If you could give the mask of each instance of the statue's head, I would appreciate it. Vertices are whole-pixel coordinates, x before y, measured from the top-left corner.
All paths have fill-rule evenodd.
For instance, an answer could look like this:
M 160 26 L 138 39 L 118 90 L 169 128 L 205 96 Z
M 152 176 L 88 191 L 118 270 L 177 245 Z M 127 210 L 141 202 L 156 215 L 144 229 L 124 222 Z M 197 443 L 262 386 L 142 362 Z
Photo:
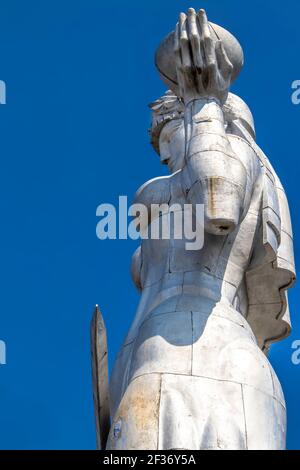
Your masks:
M 170 172 L 173 173 L 184 166 L 185 140 L 184 113 L 184 104 L 173 92 L 169 90 L 160 98 L 149 105 L 152 112 L 152 126 L 149 131 L 153 147 L 160 157 L 162 163 L 168 165 Z M 224 118 L 227 128 L 227 133 L 236 133 L 232 127 L 232 123 L 238 121 L 251 136 L 255 141 L 255 128 L 252 114 L 246 103 L 242 99 L 236 95 L 229 93 L 226 101 L 223 106 Z
M 216 234 L 224 234 L 226 226 L 230 232 L 244 217 L 248 211 L 252 192 L 255 182 L 251 175 L 257 173 L 251 170 L 259 167 L 257 159 L 254 152 L 247 152 L 242 162 L 237 151 L 238 157 L 228 161 L 228 157 L 223 156 L 227 164 L 220 165 L 221 156 L 213 167 L 214 177 L 211 177 L 212 166 L 207 162 L 202 164 L 203 175 L 211 175 L 202 181 L 217 183 L 206 186 L 202 183 L 201 190 L 203 201 L 207 210 L 207 231 Z M 153 112 L 151 134 L 153 147 L 160 156 L 161 162 L 167 164 L 171 173 L 183 169 L 185 162 L 185 141 L 184 106 L 181 100 L 169 90 L 164 96 L 150 105 Z M 228 134 L 236 135 L 251 144 L 251 139 L 255 141 L 255 132 L 252 114 L 245 102 L 237 96 L 229 93 L 227 100 L 223 105 L 224 123 Z M 234 191 L 235 185 L 231 187 L 227 177 L 231 172 L 235 179 L 238 175 L 239 181 L 238 190 Z M 229 222 L 224 224 L 224 217 L 217 217 L 218 213 L 225 215 L 225 204 L 229 212 L 235 216 L 227 217 Z M 213 187 L 214 194 L 214 209 L 212 217 L 211 210 L 211 192 Z M 224 175 L 224 167 L 229 174 Z M 222 220 L 221 229 L 219 230 L 220 221 Z
M 162 163 L 167 165 L 172 174 L 182 168 L 184 163 L 185 136 L 184 127 L 184 106 L 181 100 L 169 90 L 166 94 L 150 105 L 152 112 L 152 126 L 150 130 L 152 144 L 155 150 L 159 155 Z

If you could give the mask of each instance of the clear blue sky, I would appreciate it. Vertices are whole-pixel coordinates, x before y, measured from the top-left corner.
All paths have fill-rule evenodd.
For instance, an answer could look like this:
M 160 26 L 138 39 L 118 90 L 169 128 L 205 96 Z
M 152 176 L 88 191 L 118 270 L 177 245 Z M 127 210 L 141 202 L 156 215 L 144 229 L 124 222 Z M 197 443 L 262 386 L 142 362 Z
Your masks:
M 280 176 L 289 198 L 294 226 L 296 261 L 299 267 L 300 226 L 299 221 L 299 137 L 300 107 L 291 104 L 291 82 L 300 78 L 299 2 L 295 0 L 275 1 L 208 0 L 204 1 L 146 0 L 63 0 L 26 1 L 2 0 L 0 6 L 0 78 L 7 83 L 7 106 L 0 106 L 1 167 L 0 172 L 1 253 L 0 338 L 7 343 L 7 365 L 0 367 L 0 448 L 8 449 L 93 449 L 95 442 L 90 366 L 89 325 L 94 303 L 99 303 L 107 323 L 111 364 L 133 317 L 139 299 L 129 275 L 130 258 L 138 242 L 128 241 L 98 241 L 95 234 L 97 205 L 103 202 L 116 203 L 119 195 L 133 196 L 136 189 L 146 180 L 166 173 L 148 142 L 149 112 L 146 105 L 165 91 L 153 65 L 154 51 L 161 39 L 173 28 L 180 10 L 205 7 L 211 20 L 228 28 L 239 38 L 244 48 L 246 65 L 233 90 L 247 101 L 254 113 L 259 144 L 268 155 Z M 282 383 L 288 406 L 288 448 L 300 448 L 300 418 L 299 403 L 300 367 L 291 363 L 292 341 L 300 338 L 299 285 L 290 292 L 290 305 L 294 329 L 291 337 L 272 348 L 270 359 Z

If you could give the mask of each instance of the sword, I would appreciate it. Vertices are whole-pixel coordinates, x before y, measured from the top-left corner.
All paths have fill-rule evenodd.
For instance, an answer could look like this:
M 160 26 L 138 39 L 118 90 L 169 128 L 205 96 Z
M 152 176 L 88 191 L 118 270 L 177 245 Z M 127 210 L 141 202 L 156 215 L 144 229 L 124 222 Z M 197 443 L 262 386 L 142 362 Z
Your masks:
M 91 343 L 92 365 L 93 395 L 96 423 L 97 449 L 101 450 L 105 450 L 107 440 L 110 428 L 109 390 L 108 385 L 108 364 L 107 341 L 106 329 L 103 318 L 98 305 L 96 305 L 91 323 Z

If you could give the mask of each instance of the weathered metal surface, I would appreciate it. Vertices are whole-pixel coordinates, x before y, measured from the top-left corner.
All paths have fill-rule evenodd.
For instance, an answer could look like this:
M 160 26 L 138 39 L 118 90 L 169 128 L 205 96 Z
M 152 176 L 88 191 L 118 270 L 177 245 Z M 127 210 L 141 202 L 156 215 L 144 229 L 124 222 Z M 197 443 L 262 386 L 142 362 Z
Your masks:
M 144 204 L 151 210 L 151 204 L 176 204 L 182 212 L 186 204 L 204 204 L 204 248 L 187 252 L 185 239 L 144 239 L 133 257 L 132 273 L 135 284 L 141 293 L 141 300 L 134 320 L 115 363 L 110 385 L 112 424 L 107 444 L 107 449 L 285 449 L 286 415 L 284 396 L 278 379 L 266 355 L 271 343 L 286 337 L 291 329 L 287 301 L 287 290 L 295 280 L 292 231 L 287 200 L 279 180 L 269 161 L 255 142 L 254 122 L 249 107 L 239 98 L 227 92 L 234 72 L 222 45 L 211 38 L 205 12 L 200 11 L 197 17 L 193 9 L 188 11 L 188 18 L 181 14 L 173 40 L 174 54 L 165 56 L 165 42 L 160 50 L 160 60 L 166 60 L 166 69 L 176 71 L 179 97 L 169 92 L 153 104 L 152 142 L 163 163 L 168 163 L 171 176 L 153 179 L 142 186 L 136 196 L 136 202 Z M 146 229 L 157 224 L 158 215 L 151 212 Z M 195 37 L 202 46 L 200 51 L 195 45 Z M 202 79 L 212 71 L 209 81 Z M 195 67 L 196 61 L 202 61 L 201 66 Z M 207 53 L 200 57 L 203 47 Z M 160 219 L 169 217 L 165 212 Z M 194 27 L 200 24 L 200 32 Z

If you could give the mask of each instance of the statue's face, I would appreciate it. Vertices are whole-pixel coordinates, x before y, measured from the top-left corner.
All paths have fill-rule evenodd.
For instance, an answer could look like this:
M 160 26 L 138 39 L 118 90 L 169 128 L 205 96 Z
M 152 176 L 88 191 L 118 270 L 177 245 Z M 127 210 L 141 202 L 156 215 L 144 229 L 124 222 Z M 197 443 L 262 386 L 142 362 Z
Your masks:
M 170 172 L 173 173 L 179 170 L 183 167 L 184 161 L 185 140 L 184 125 L 184 119 L 175 119 L 167 123 L 163 128 L 161 132 L 159 140 L 160 156 L 161 162 L 168 165 Z

